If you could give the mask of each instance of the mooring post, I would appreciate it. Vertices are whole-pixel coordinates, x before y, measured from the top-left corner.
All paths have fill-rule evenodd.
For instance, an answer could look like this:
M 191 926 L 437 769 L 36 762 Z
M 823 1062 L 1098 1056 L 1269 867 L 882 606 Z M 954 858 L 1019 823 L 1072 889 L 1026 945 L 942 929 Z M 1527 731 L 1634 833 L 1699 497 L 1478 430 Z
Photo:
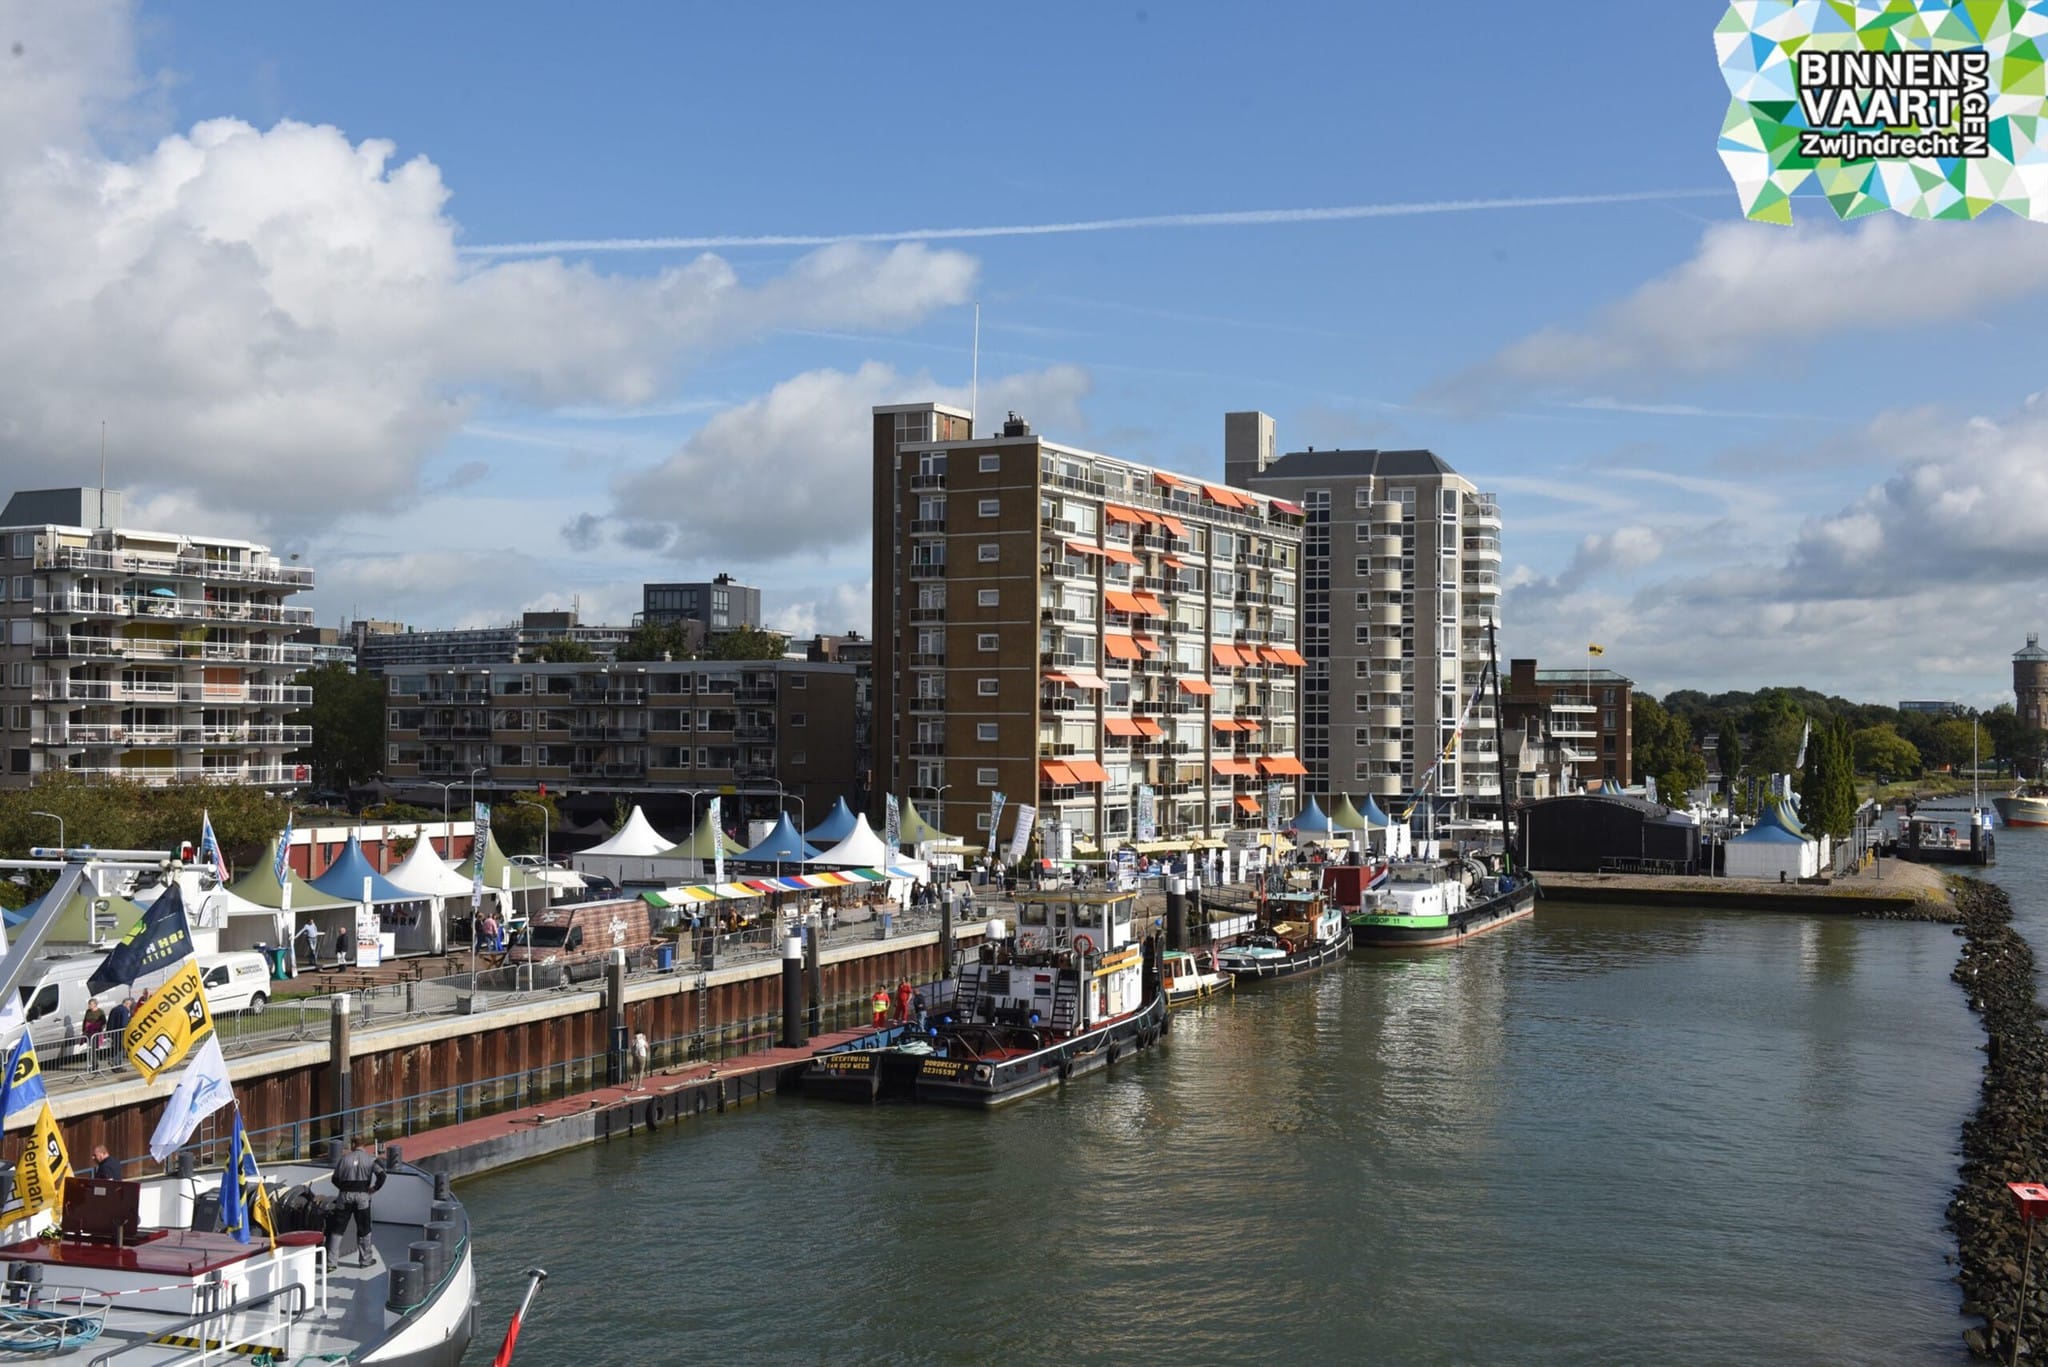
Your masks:
M 950 979 L 953 975 L 953 963 L 955 936 L 955 917 L 958 904 L 958 894 L 949 887 L 947 894 L 941 901 L 941 918 L 939 948 L 941 953 L 940 980 Z
M 806 1042 L 804 1015 L 804 952 L 802 935 L 793 928 L 784 943 L 782 986 L 782 1047 L 799 1048 Z
M 350 1051 L 350 1030 L 351 994 L 342 991 L 331 996 L 330 1029 L 330 1066 L 333 1083 L 333 1098 L 339 1131 L 336 1137 L 344 1137 L 355 1127 L 349 1117 L 353 1105 Z
M 1186 883 L 1182 877 L 1174 875 L 1167 878 L 1165 902 L 1165 944 L 1168 949 L 1180 949 L 1185 947 L 1186 912 Z
M 605 994 L 610 1040 L 607 1065 L 607 1082 L 616 1085 L 625 1080 L 629 1045 L 625 1013 L 625 986 L 626 966 L 625 949 L 616 946 L 608 952 L 606 967 Z
M 815 1037 L 821 1033 L 822 989 L 821 945 L 820 940 L 822 928 L 818 916 L 812 915 L 804 925 L 805 970 L 808 986 L 808 1016 L 807 1025 L 809 1037 Z

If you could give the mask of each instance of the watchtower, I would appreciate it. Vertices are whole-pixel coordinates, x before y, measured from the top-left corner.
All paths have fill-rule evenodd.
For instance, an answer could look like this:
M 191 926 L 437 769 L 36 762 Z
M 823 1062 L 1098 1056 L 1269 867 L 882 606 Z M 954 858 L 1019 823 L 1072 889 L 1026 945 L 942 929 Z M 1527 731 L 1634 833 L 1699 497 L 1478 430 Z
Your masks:
M 2048 728 L 2048 651 L 2040 647 L 2038 633 L 2029 633 L 2025 648 L 2013 655 L 2013 676 L 2017 715 L 2022 723 L 2036 729 Z

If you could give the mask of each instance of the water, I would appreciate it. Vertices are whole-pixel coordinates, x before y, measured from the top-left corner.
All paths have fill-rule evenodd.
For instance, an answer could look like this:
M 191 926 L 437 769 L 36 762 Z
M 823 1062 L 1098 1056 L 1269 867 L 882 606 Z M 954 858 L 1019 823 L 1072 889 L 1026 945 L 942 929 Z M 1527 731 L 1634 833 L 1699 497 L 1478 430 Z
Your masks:
M 1202 1362 L 1916 1363 L 1965 1361 L 1942 1213 L 1955 1178 L 1957 1131 L 1977 1091 L 1979 1029 L 1947 977 L 1958 948 L 1948 927 L 1813 917 L 1545 907 L 1534 919 L 1452 952 L 1362 958 L 1314 979 L 1253 990 L 1179 1016 L 1168 1044 L 1072 1089 L 989 1116 L 910 1108 L 854 1109 L 792 1099 L 462 1184 L 480 1236 L 484 1339 L 468 1360 L 488 1362 L 533 1262 L 553 1273 L 521 1340 L 522 1364 L 622 1364 L 834 1359 L 852 1362 Z

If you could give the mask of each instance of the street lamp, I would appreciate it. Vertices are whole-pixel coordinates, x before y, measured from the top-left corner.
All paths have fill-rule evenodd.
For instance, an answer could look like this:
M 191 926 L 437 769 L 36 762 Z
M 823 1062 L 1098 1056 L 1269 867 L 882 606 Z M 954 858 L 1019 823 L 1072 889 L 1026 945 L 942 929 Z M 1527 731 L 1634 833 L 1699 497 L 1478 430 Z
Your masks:
M 48 818 L 56 821 L 59 826 L 60 836 L 59 843 L 61 848 L 68 850 L 68 845 L 65 838 L 65 825 L 63 816 L 47 811 L 32 811 L 30 815 Z
M 429 780 L 429 785 L 440 787 L 443 791 L 443 813 L 444 835 L 442 854 L 444 858 L 452 858 L 452 827 L 450 823 L 449 803 L 452 787 L 460 785 L 460 781 L 449 781 L 445 782 Z
M 487 765 L 471 769 L 467 779 L 473 820 L 472 858 L 476 863 L 472 873 L 473 889 L 480 880 L 484 833 L 475 828 L 475 781 L 478 774 L 485 772 Z M 473 892 L 471 924 L 470 987 L 473 1004 L 478 1000 L 477 985 L 477 961 L 481 904 L 481 895 Z
M 944 794 L 952 785 L 947 783 L 938 785 L 933 789 L 934 805 L 934 815 L 933 824 L 937 830 L 943 831 L 944 824 L 943 809 Z
M 550 811 L 544 804 L 535 801 L 515 799 L 514 805 L 533 808 L 542 812 L 543 855 L 544 865 L 543 876 L 547 902 L 551 904 L 554 896 L 555 883 L 546 880 L 552 871 L 549 840 L 550 830 Z M 526 930 L 527 938 L 525 955 L 527 974 L 527 988 L 531 992 L 533 979 L 532 973 L 534 956 L 533 927 L 530 921 Z

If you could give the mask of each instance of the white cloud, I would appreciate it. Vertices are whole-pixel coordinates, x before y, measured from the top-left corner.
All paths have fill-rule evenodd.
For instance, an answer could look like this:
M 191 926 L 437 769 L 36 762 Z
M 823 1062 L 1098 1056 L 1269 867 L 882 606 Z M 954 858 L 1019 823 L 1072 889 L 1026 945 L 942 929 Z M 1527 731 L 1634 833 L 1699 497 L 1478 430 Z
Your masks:
M 870 409 L 877 404 L 931 399 L 965 406 L 967 391 L 871 362 L 852 372 L 820 370 L 793 377 L 763 395 L 714 416 L 660 465 L 624 477 L 615 483 L 613 518 L 622 522 L 617 535 L 641 549 L 657 549 L 656 524 L 671 531 L 670 554 L 695 560 L 763 561 L 818 554 L 822 550 L 866 541 L 871 531 L 872 431 Z M 1043 427 L 1080 427 L 1079 401 L 1091 388 L 1087 373 L 1069 365 L 994 379 L 984 382 L 980 398 L 984 415 L 1016 409 Z
M 870 632 L 872 579 L 867 577 L 857 581 L 793 592 L 809 595 L 781 605 L 764 605 L 766 624 L 775 630 L 788 633 L 793 642 L 806 640 L 817 634 L 838 635 L 853 631 L 865 636 Z
M 1890 329 L 1960 319 L 2048 287 L 2048 235 L 2025 219 L 2003 216 L 1973 224 L 1965 250 L 1948 224 L 1919 223 L 1884 214 L 1848 228 L 1814 220 L 1794 229 L 1743 223 L 1708 227 L 1692 259 L 1604 310 L 1583 328 L 1554 327 L 1522 339 L 1445 387 L 1450 396 L 1468 401 L 1515 389 L 1572 387 L 1620 376 L 1687 376 L 1769 362 L 1785 346 L 1845 331 Z M 1622 408 L 1619 400 L 1579 400 L 1581 407 Z M 1707 415 L 1710 410 L 1678 407 L 1686 415 Z
M 262 508 L 276 529 L 314 525 L 343 510 L 389 508 L 419 486 L 420 468 L 486 397 L 500 404 L 644 406 L 673 395 L 675 379 L 699 354 L 789 325 L 900 327 L 972 296 L 974 259 L 920 244 L 828 246 L 758 284 L 743 284 L 726 261 L 709 254 L 643 278 L 550 259 L 481 264 L 461 261 L 441 171 L 423 155 L 400 160 L 393 143 L 288 121 L 264 132 L 236 119 L 209 119 L 126 160 L 98 152 L 86 137 L 135 87 L 127 13 L 117 6 L 10 5 L 0 26 L 25 35 L 20 58 L 0 31 L 0 415 L 0 475 L 43 484 L 48 466 L 93 452 L 105 418 L 113 483 L 197 494 L 217 509 Z

